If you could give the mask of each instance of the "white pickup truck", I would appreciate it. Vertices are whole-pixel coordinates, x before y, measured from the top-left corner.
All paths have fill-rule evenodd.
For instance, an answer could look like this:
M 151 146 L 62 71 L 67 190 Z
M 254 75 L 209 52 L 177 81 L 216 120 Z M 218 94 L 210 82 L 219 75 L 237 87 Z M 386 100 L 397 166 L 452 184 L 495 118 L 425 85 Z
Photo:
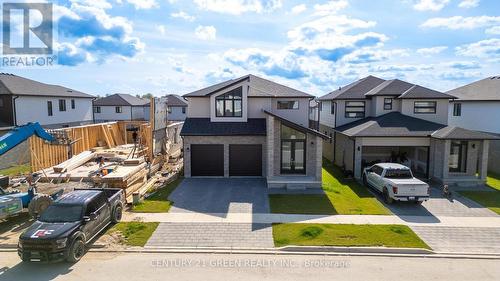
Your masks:
M 372 187 L 383 194 L 386 202 L 390 204 L 394 201 L 412 201 L 416 203 L 421 203 L 429 199 L 430 192 L 430 188 L 428 184 L 414 177 L 410 169 L 404 165 L 393 163 L 379 163 L 365 169 L 363 173 L 363 183 L 367 186 Z

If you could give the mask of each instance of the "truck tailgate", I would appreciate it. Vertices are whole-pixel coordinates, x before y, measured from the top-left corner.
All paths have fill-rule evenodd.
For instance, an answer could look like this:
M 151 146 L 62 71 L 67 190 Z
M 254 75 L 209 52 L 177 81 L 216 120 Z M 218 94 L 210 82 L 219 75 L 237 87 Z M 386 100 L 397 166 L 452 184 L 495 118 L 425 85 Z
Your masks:
M 393 186 L 397 186 L 398 189 L 397 196 L 428 196 L 428 187 L 429 187 L 427 183 L 421 182 L 415 182 L 415 180 L 391 180 Z

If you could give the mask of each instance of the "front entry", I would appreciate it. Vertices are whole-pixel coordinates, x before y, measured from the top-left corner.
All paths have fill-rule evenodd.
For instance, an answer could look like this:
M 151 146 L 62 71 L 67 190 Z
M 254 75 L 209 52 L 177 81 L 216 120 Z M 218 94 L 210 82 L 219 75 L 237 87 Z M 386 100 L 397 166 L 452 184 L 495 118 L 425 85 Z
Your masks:
M 281 174 L 305 174 L 306 170 L 306 134 L 283 125 L 281 127 Z

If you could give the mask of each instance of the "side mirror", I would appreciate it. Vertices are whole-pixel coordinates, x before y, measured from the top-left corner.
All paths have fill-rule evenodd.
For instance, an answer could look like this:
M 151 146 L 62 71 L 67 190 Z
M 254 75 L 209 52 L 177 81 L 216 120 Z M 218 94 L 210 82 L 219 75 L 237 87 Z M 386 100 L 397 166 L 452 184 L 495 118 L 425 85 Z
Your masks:
M 92 219 L 88 216 L 84 216 L 83 218 L 83 222 L 90 222 L 91 220 Z

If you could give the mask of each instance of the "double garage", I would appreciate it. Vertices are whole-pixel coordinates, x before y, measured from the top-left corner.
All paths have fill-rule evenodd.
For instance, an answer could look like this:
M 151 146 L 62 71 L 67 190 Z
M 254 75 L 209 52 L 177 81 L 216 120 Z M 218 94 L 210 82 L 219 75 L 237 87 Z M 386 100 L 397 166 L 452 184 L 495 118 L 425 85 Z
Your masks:
M 190 144 L 190 168 L 191 176 L 213 176 L 217 177 L 232 176 L 263 176 L 263 144 L 235 144 L 227 143 L 225 144 Z

